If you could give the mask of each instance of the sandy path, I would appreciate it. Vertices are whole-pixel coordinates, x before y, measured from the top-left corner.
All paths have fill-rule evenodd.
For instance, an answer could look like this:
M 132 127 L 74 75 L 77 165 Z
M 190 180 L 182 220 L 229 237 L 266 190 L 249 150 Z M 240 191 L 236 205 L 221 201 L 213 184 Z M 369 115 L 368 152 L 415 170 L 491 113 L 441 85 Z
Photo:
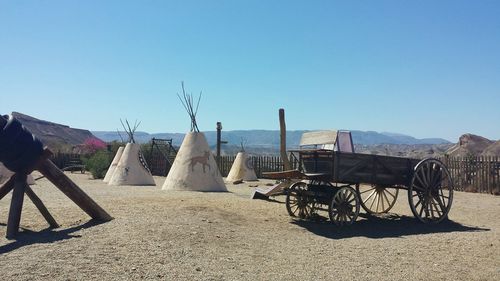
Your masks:
M 62 227 L 54 230 L 46 230 L 47 225 L 27 198 L 25 203 L 21 225 L 25 229 L 16 242 L 4 239 L 10 195 L 0 201 L 0 274 L 2 280 L 88 280 L 145 279 L 158 280 L 308 280 L 315 279 L 334 280 L 394 280 L 399 279 L 424 280 L 500 280 L 500 196 L 456 192 L 449 222 L 430 226 L 419 223 L 411 216 L 405 192 L 400 193 L 399 199 L 391 213 L 383 217 L 361 217 L 353 226 L 340 228 L 328 223 L 295 221 L 287 215 L 282 196 L 276 199 L 281 202 L 273 202 L 249 199 L 250 189 L 247 184 L 228 186 L 230 193 L 166 192 L 159 189 L 165 178 L 156 178 L 158 187 L 110 187 L 97 180 L 89 180 L 87 175 L 69 174 L 78 184 L 115 218 L 112 222 L 96 225 L 74 204 L 45 180 L 40 180 L 34 188 Z

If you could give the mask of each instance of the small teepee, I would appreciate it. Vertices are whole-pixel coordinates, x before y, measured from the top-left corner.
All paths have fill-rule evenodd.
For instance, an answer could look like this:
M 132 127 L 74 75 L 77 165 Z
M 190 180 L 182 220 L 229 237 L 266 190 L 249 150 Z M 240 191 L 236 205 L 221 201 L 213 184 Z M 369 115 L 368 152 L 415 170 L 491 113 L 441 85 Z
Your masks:
M 108 183 L 110 180 L 115 170 L 122 155 L 124 148 L 123 146 L 120 146 L 117 151 L 117 152 L 114 157 L 110 166 L 109 167 L 103 180 L 103 182 Z
M 1 185 L 10 179 L 14 174 L 15 173 L 11 171 L 4 166 L 3 163 L 0 162 L 0 185 Z M 30 173 L 27 178 L 27 183 L 30 185 L 34 185 L 35 183 L 35 181 L 32 175 Z
M 215 160 L 208 145 L 205 135 L 199 131 L 196 121 L 196 116 L 201 96 L 201 92 L 195 109 L 192 95 L 186 94 L 183 83 L 182 82 L 183 97 L 178 96 L 189 115 L 191 120 L 191 131 L 187 133 L 183 141 L 172 166 L 162 187 L 163 190 L 205 191 L 211 192 L 228 191 L 224 183 Z
M 108 183 L 110 185 L 155 185 L 154 179 L 140 150 L 140 145 L 134 142 L 134 134 L 139 124 L 136 123 L 132 129 L 126 119 L 127 128 L 122 121 L 122 124 L 129 137 L 129 141 L 125 147 L 113 173 Z
M 226 178 L 226 182 L 233 182 L 241 180 L 246 181 L 254 181 L 258 180 L 253 166 L 252 159 L 248 157 L 248 155 L 244 149 L 243 140 L 241 143 L 241 151 L 237 155 L 234 161 L 230 171 Z

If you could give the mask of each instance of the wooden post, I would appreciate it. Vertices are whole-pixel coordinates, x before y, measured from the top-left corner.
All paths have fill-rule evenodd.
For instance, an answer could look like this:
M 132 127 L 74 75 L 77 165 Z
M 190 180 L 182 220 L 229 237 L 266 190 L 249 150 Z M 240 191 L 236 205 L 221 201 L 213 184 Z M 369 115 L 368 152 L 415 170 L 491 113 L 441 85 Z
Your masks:
M 25 185 L 25 192 L 26 194 L 37 208 L 46 220 L 52 229 L 53 228 L 58 228 L 59 226 L 55 219 L 52 216 L 41 200 L 34 192 L 29 186 L 26 182 Z
M 19 228 L 21 217 L 25 188 L 26 184 L 27 176 L 26 174 L 14 174 L 14 186 L 8 218 L 6 238 L 11 239 L 15 238 L 19 230 Z
M 94 201 L 82 190 L 73 182 L 53 163 L 48 159 L 43 159 L 38 165 L 37 169 L 50 181 L 85 212 L 94 219 L 104 221 L 108 221 L 112 219 L 112 217 Z
M 285 116 L 284 109 L 279 109 L 279 113 L 280 131 L 280 152 L 281 158 L 283 162 L 284 168 L 284 170 L 290 170 L 290 164 L 287 157 L 286 148 L 286 131 Z
M 216 153 L 217 158 L 218 160 L 220 156 L 221 144 L 221 133 L 222 127 L 221 122 L 217 122 L 216 124 L 217 136 L 217 155 Z

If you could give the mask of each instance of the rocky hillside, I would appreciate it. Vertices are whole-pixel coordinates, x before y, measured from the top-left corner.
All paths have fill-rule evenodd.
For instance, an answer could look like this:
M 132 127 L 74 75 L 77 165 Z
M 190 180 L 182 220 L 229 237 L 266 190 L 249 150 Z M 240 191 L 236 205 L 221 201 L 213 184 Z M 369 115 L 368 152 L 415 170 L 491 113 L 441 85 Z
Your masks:
M 42 120 L 17 112 L 13 112 L 12 115 L 16 118 L 48 147 L 55 151 L 60 150 L 70 150 L 73 146 L 84 143 L 86 139 L 95 137 L 90 131 L 81 129 L 75 129 L 68 126 Z
M 495 142 L 489 146 L 484 150 L 483 151 L 481 155 L 486 156 L 500 156 L 500 140 Z
M 468 133 L 460 136 L 458 143 L 454 145 L 446 151 L 447 155 L 455 157 L 478 156 L 500 156 L 500 141 L 493 141 L 478 135 Z

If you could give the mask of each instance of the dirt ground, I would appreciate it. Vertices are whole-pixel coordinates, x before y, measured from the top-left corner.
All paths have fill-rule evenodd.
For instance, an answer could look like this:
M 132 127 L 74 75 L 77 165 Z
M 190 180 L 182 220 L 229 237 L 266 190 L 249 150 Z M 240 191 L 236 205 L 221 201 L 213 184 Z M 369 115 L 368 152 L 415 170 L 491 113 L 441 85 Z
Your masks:
M 283 197 L 277 197 L 275 201 L 251 200 L 249 183 L 228 186 L 228 193 L 170 192 L 159 190 L 165 178 L 156 177 L 157 187 L 110 187 L 97 180 L 90 180 L 89 175 L 67 174 L 115 218 L 111 222 L 99 223 L 91 221 L 88 216 L 45 179 L 39 180 L 33 188 L 62 227 L 51 230 L 30 201 L 26 197 L 21 223 L 22 231 L 16 240 L 8 240 L 4 238 L 10 201 L 10 194 L 0 201 L 0 272 L 1 280 L 226 280 L 459 280 L 500 280 L 500 196 L 456 192 L 449 220 L 437 225 L 425 225 L 414 219 L 409 208 L 405 191 L 400 192 L 398 201 L 390 214 L 380 217 L 366 216 L 363 211 L 356 223 L 348 227 L 339 228 L 327 222 L 314 222 L 294 220 L 287 215 Z M 265 181 L 257 182 L 262 187 Z

